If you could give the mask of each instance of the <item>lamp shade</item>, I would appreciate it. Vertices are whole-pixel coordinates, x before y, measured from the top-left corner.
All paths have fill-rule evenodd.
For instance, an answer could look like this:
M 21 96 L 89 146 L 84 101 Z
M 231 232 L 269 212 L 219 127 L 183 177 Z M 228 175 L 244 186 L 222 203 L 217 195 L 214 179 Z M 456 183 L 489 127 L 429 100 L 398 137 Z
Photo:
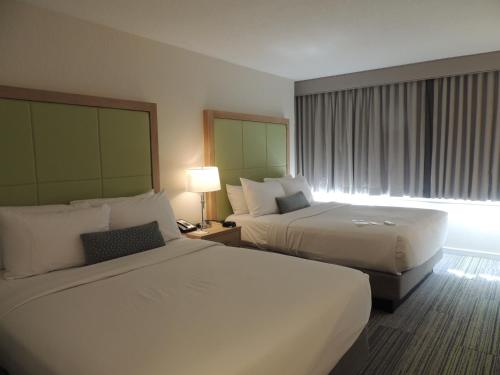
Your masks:
M 219 175 L 217 167 L 198 167 L 196 168 L 191 168 L 186 170 L 187 178 L 186 190 L 190 192 L 200 193 L 217 191 L 221 189 Z

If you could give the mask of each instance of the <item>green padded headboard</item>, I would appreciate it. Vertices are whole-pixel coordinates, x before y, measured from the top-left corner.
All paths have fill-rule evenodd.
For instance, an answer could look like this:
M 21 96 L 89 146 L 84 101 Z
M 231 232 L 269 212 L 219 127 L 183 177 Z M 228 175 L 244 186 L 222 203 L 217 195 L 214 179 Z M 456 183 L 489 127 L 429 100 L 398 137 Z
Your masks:
M 124 196 L 142 193 L 153 188 L 158 189 L 158 169 L 156 115 L 156 108 L 154 104 L 16 88 L 0 86 L 0 206 L 65 203 L 78 199 Z
M 288 174 L 289 166 L 288 120 L 284 118 L 242 114 L 208 110 L 204 110 L 205 161 L 205 165 L 218 166 L 221 183 L 221 191 L 209 194 L 207 200 L 207 215 L 209 219 L 223 220 L 233 212 L 227 197 L 226 184 L 235 185 L 241 185 L 239 178 L 242 177 L 261 182 L 266 177 L 280 177 Z

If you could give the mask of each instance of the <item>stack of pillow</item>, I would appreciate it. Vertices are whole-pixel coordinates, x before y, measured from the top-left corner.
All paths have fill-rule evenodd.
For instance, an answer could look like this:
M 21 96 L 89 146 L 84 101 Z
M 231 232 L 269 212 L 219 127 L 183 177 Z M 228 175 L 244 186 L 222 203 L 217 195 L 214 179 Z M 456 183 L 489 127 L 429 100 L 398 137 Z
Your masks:
M 97 199 L 73 202 L 69 205 L 56 205 L 21 207 L 0 207 L 0 269 L 5 268 L 4 278 L 11 279 L 26 277 L 62 269 L 95 263 L 163 246 L 168 241 L 181 237 L 171 206 L 164 192 L 156 193 L 152 191 L 138 196 L 123 198 Z
M 263 182 L 257 182 L 240 177 L 241 186 L 230 185 L 226 185 L 229 200 L 235 215 L 249 214 L 256 217 L 265 215 L 291 212 L 302 208 L 309 207 L 313 202 L 312 190 L 304 176 L 287 176 L 280 178 L 265 178 Z

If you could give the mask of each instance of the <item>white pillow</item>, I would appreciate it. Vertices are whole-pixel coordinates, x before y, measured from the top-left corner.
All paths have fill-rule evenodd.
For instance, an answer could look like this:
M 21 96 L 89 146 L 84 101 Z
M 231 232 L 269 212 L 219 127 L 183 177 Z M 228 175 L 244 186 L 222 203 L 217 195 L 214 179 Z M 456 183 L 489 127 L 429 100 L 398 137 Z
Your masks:
M 109 206 L 105 205 L 97 208 L 83 208 L 50 213 L 30 212 L 17 212 L 13 210 L 5 210 L 0 213 L 2 222 L 1 235 L 4 251 L 5 279 L 21 278 L 56 270 L 85 265 L 85 259 L 83 245 L 79 235 L 90 232 L 105 231 L 109 229 Z
M 264 181 L 272 181 L 279 182 L 282 186 L 287 196 L 297 193 L 297 192 L 302 191 L 310 204 L 314 201 L 311 189 L 305 177 L 300 175 L 295 177 L 287 176 L 280 178 L 265 178 Z
M 71 201 L 70 204 L 72 205 L 76 205 L 80 206 L 82 204 L 88 204 L 94 207 L 96 207 L 105 204 L 121 201 L 132 199 L 139 199 L 147 197 L 150 197 L 154 195 L 154 192 L 155 191 L 151 190 L 145 193 L 133 196 L 127 197 L 104 198 L 89 199 L 85 200 L 79 200 Z
M 242 186 L 226 185 L 227 195 L 233 211 L 234 215 L 240 215 L 250 213 L 244 195 Z
M 280 183 L 272 181 L 270 182 L 256 182 L 248 179 L 240 178 L 244 194 L 249 211 L 252 216 L 259 216 L 277 213 L 279 212 L 276 200 L 277 197 L 282 197 L 286 195 L 284 190 Z
M 74 207 L 69 205 L 57 204 L 52 205 L 32 206 L 8 206 L 0 207 L 0 213 L 7 211 L 15 212 L 20 213 L 44 213 L 59 212 L 77 209 Z M 3 254 L 1 236 L 0 238 L 0 269 L 4 269 L 3 262 Z M 90 207 L 88 204 L 84 204 L 78 208 Z M 1 218 L 0 214 L 0 230 L 2 225 Z
M 121 229 L 157 221 L 161 232 L 165 241 L 167 241 L 181 237 L 175 218 L 173 211 L 167 198 L 163 191 L 151 196 L 138 199 L 129 199 L 108 203 L 111 209 L 110 220 L 110 230 Z

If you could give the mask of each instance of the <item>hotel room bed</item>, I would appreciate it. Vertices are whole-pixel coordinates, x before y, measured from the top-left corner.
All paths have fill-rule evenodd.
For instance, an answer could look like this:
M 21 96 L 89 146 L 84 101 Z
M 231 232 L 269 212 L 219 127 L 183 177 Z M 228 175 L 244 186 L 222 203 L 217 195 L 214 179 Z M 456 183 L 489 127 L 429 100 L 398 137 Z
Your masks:
M 290 154 L 288 124 L 288 119 L 204 110 L 205 164 L 219 167 L 222 190 L 207 195 L 207 216 L 214 219 L 234 221 L 242 226 L 242 239 L 247 245 L 263 249 L 267 249 L 290 255 L 358 268 L 369 274 L 372 291 L 377 306 L 392 312 L 432 271 L 433 266 L 440 258 L 447 231 L 447 214 L 441 211 L 367 206 L 354 206 L 336 203 L 314 203 L 311 189 L 305 176 L 290 176 Z M 363 225 L 352 220 L 362 220 L 380 223 Z M 282 198 L 280 203 L 290 206 L 284 209 L 278 207 L 277 198 Z M 384 225 L 383 221 L 391 221 L 397 225 Z M 301 191 L 302 197 L 295 196 Z
M 356 270 L 246 249 L 227 247 L 211 242 L 181 238 L 167 195 L 160 189 L 156 104 L 0 86 L 0 139 L 9 139 L 2 149 L 10 165 L 4 165 L 0 197 L 0 374 L 20 375 L 197 374 L 269 374 L 326 375 L 333 369 L 332 375 L 354 374 L 367 355 L 366 327 L 371 307 L 370 289 L 367 275 Z
M 352 269 L 259 251 L 221 246 L 209 241 L 180 239 L 171 241 L 164 247 L 93 265 L 53 272 L 19 280 L 0 280 L 0 341 L 1 365 L 12 374 L 164 374 L 276 374 L 327 375 L 362 334 L 370 313 L 370 289 L 367 275 Z
M 447 213 L 435 210 L 392 207 L 360 206 L 331 202 L 329 203 L 317 203 L 307 208 L 284 214 L 274 214 L 255 217 L 248 215 L 231 215 L 227 219 L 235 222 L 242 226 L 242 240 L 254 246 L 300 257 L 357 268 L 369 273 L 371 278 L 373 296 L 380 299 L 391 301 L 401 300 L 428 274 L 432 271 L 432 266 L 441 258 L 441 249 L 447 236 Z M 393 225 L 383 224 L 387 221 Z

